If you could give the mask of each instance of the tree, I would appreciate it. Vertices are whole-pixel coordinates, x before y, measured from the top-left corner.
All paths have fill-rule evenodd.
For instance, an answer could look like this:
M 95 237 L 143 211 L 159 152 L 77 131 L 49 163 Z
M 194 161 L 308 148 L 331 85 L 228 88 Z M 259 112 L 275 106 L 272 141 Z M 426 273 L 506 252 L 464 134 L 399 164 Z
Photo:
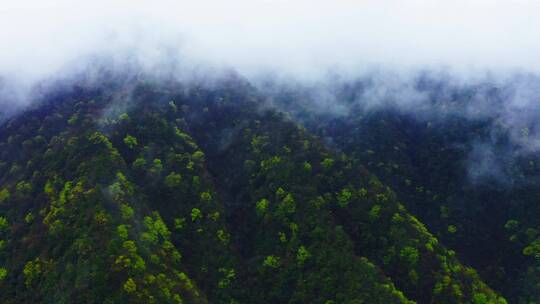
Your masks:
M 296 203 L 291 193 L 289 193 L 283 198 L 282 202 L 278 205 L 278 213 L 282 215 L 291 214 L 295 213 L 296 207 Z
M 419 258 L 419 253 L 417 249 L 413 247 L 409 246 L 405 246 L 402 250 L 401 248 L 400 254 L 401 258 L 408 264 L 414 267 L 417 263 Z
M 199 219 L 202 218 L 202 214 L 201 210 L 197 208 L 193 208 L 191 212 L 191 218 L 193 222 L 194 222 Z
M 158 175 L 162 172 L 163 168 L 163 165 L 161 160 L 156 158 L 156 159 L 153 160 L 152 166 L 150 170 L 150 173 Z
M 136 291 L 137 287 L 135 282 L 132 278 L 128 278 L 128 280 L 124 283 L 123 287 L 125 292 L 129 294 L 130 294 Z
M 127 147 L 128 146 L 131 150 L 132 149 L 139 144 L 136 138 L 130 135 L 128 135 L 123 139 L 124 145 L 125 143 Z
M 351 198 L 352 196 L 352 192 L 347 188 L 345 188 L 341 190 L 342 191 L 338 194 L 337 201 L 338 199 L 338 203 L 341 207 L 345 207 L 348 205 Z
M 119 237 L 124 240 L 127 240 L 128 236 L 128 230 L 126 225 L 119 225 L 117 228 L 117 232 Z
M 257 214 L 261 216 L 261 215 L 265 214 L 267 210 L 269 205 L 269 201 L 266 199 L 264 198 L 260 200 L 256 203 L 256 208 Z
M 32 190 L 32 187 L 30 183 L 28 182 L 22 181 L 16 184 L 16 192 L 17 196 L 21 197 L 30 194 Z
M 143 158 L 145 157 L 138 157 L 133 163 L 132 165 L 134 169 L 141 169 L 145 167 L 143 166 L 146 166 L 147 161 Z
M 199 150 L 192 154 L 192 160 L 197 163 L 201 163 L 204 162 L 204 158 L 205 156 L 203 152 Z
M 7 188 L 3 188 L 0 192 L 0 204 L 4 203 L 5 202 L 10 199 L 10 193 L 8 189 Z
M 35 282 L 36 282 L 46 269 L 44 268 L 47 268 L 47 262 L 43 262 L 38 258 L 37 258 L 32 261 L 28 261 L 25 265 L 23 271 L 23 272 L 25 279 L 25 285 L 29 287 L 30 286 Z
M 134 210 L 127 204 L 125 203 L 120 205 L 120 208 L 122 219 L 126 220 L 126 221 L 131 219 L 132 218 L 134 214 Z
M 333 160 L 335 159 L 330 158 L 326 158 L 321 162 L 321 166 L 325 169 L 328 169 L 332 167 L 335 161 Z
M 303 245 L 299 247 L 296 257 L 298 265 L 302 266 L 311 256 L 310 252 L 309 252 Z
M 0 232 L 3 232 L 7 230 L 9 225 L 7 219 L 4 217 L 0 217 Z
M 263 264 L 264 267 L 273 268 L 277 268 L 279 265 L 279 261 L 280 261 L 279 257 L 273 256 L 274 255 L 269 255 L 264 259 Z
M 175 188 L 180 186 L 182 182 L 182 175 L 178 173 L 172 172 L 165 178 L 165 185 L 169 188 Z
M 200 195 L 200 200 L 205 203 L 210 203 L 212 199 L 212 195 L 208 192 L 202 192 Z

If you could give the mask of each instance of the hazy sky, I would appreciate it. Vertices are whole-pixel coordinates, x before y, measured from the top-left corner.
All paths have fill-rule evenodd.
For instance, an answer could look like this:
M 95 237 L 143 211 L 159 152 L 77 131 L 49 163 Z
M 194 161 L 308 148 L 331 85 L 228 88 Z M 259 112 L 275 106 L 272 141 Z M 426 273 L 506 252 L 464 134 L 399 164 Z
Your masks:
M 121 57 L 128 52 L 144 61 L 151 63 L 166 56 L 230 66 L 247 73 L 264 68 L 273 68 L 287 72 L 308 74 L 336 66 L 352 69 L 374 65 L 421 68 L 446 66 L 457 69 L 480 69 L 502 70 L 512 68 L 540 71 L 540 1 L 510 0 L 380 0 L 367 1 L 267 0 L 188 1 L 176 0 L 172 1 L 56 0 L 0 0 L 0 73 L 16 72 L 20 75 L 45 75 L 84 55 L 107 52 Z

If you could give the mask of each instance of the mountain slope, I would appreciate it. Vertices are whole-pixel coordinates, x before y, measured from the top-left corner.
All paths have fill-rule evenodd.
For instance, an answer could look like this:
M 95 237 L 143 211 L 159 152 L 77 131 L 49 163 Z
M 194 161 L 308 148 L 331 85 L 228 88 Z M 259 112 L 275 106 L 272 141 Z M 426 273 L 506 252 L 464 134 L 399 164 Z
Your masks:
M 391 189 L 383 185 L 358 162 L 326 147 L 321 140 L 280 113 L 266 107 L 257 91 L 241 80 L 231 77 L 212 87 L 176 84 L 159 85 L 145 82 L 126 84 L 107 83 L 63 89 L 50 95 L 35 109 L 21 114 L 3 125 L 0 134 L 0 213 L 3 244 L 0 251 L 1 283 L 6 292 L 0 296 L 3 302 L 94 303 L 140 302 L 149 303 L 412 303 L 505 303 L 503 299 L 486 286 L 473 270 L 464 266 L 399 202 Z

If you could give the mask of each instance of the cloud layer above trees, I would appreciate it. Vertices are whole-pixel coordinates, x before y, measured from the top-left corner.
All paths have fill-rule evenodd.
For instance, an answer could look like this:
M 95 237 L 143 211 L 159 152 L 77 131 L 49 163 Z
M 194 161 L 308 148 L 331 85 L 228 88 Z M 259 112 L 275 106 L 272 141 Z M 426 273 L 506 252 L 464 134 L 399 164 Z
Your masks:
M 152 1 L 132 0 L 104 1 L 77 1 L 61 0 L 41 1 L 21 0 L 3 4 L 0 10 L 0 38 L 3 46 L 0 50 L 0 73 L 16 73 L 21 77 L 37 77 L 53 73 L 67 64 L 89 54 L 106 53 L 118 56 L 131 56 L 150 66 L 160 61 L 178 58 L 192 62 L 229 66 L 245 74 L 257 73 L 264 69 L 271 69 L 304 77 L 312 77 L 329 68 L 338 68 L 352 71 L 374 65 L 395 68 L 412 68 L 446 67 L 465 71 L 486 69 L 501 71 L 512 69 L 540 70 L 540 41 L 538 37 L 540 4 L 536 1 L 514 0 L 415 0 L 409 1 L 387 0 L 370 1 L 270 0 L 192 1 L 180 0 Z

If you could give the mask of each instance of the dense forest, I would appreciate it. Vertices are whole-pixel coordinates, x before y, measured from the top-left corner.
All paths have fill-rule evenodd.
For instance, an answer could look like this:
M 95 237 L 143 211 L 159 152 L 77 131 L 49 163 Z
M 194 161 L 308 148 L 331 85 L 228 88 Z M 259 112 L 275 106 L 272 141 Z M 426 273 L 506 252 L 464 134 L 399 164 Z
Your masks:
M 434 107 L 404 112 L 394 107 L 365 108 L 357 94 L 366 88 L 365 80 L 337 86 L 332 107 L 348 109 L 343 113 L 315 109 L 318 97 L 307 87 L 281 85 L 258 87 L 232 73 L 209 84 L 103 74 L 101 81 L 78 80 L 52 88 L 35 98 L 32 106 L 0 123 L 0 303 L 384 303 L 540 303 L 540 160 L 538 153 L 524 153 L 510 142 L 511 135 L 494 115 L 475 118 L 432 109 L 467 107 L 475 90 L 490 90 L 493 102 L 504 102 L 504 95 L 493 88 L 452 88 L 450 101 L 437 96 L 441 84 L 422 79 L 418 89 L 427 92 Z M 493 142 L 494 158 L 500 165 L 500 177 L 471 177 L 471 157 L 482 140 Z

